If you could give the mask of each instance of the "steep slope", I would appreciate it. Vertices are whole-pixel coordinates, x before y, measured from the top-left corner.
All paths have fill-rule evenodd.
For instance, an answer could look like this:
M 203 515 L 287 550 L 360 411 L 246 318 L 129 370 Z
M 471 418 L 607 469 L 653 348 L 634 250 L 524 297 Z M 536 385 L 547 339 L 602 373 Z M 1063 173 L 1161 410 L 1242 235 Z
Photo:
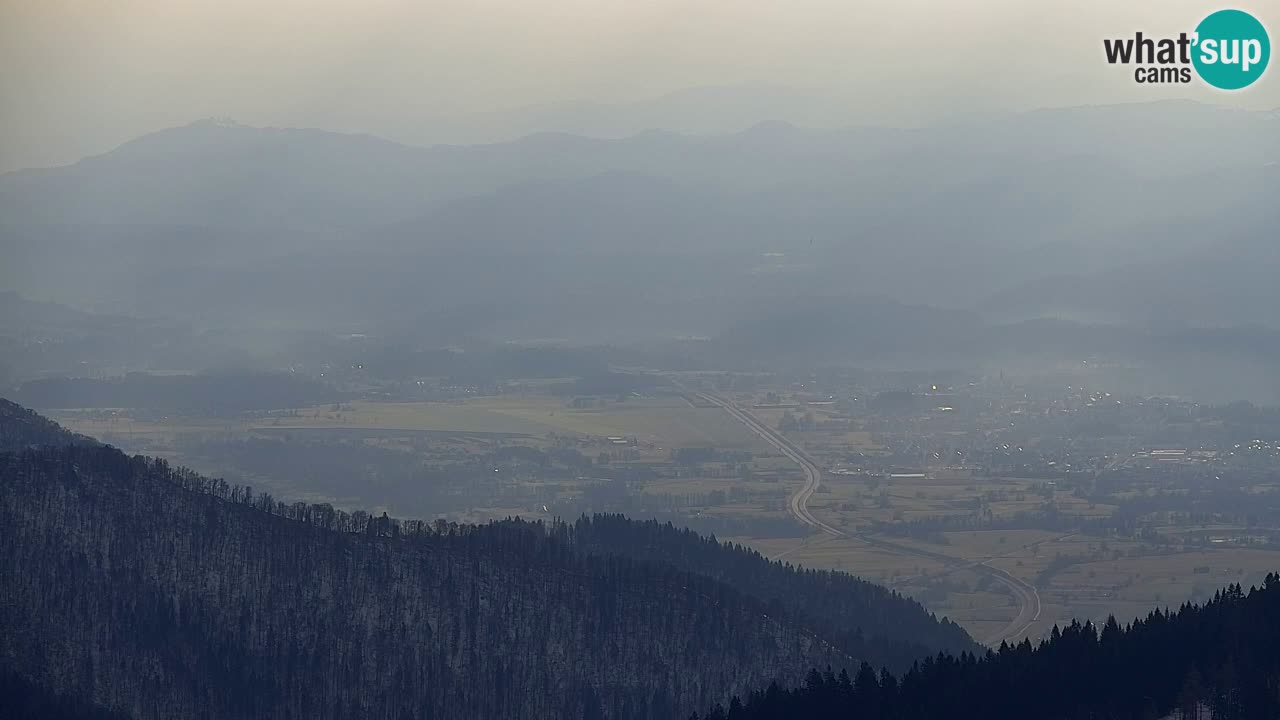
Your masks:
M 770 615 L 765 605 L 707 578 L 617 557 L 580 555 L 535 525 L 507 524 L 435 532 L 427 525 L 332 511 L 328 506 L 287 505 L 144 458 L 128 458 L 114 449 L 67 447 L 0 455 L 0 583 L 7 591 L 0 608 L 0 661 L 39 687 L 144 718 L 200 717 L 365 718 L 594 717 L 671 717 L 777 677 L 794 681 L 794 668 L 850 662 L 807 628 Z
M 579 520 L 572 528 L 575 544 L 587 552 L 627 556 L 650 563 L 662 563 L 723 582 L 778 609 L 808 619 L 851 656 L 898 671 L 906 670 L 913 661 L 940 651 L 959 653 L 981 649 L 962 628 L 946 619 L 938 620 L 917 602 L 885 588 L 841 572 L 809 570 L 767 560 L 757 552 L 741 546 L 733 546 L 655 521 L 634 521 L 620 515 L 599 515 Z
M 73 433 L 33 411 L 0 397 L 0 453 L 20 451 L 24 449 L 46 446 L 84 445 L 91 446 L 98 444 L 93 440 L 85 436 Z

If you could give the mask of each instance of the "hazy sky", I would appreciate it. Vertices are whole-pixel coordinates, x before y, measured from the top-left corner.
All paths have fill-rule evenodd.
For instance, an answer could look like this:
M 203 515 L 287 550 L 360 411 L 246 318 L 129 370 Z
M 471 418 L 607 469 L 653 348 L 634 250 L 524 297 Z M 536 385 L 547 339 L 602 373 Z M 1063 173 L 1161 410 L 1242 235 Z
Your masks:
M 1189 30 L 1218 4 L 1197 1 L 899 0 L 880 2 L 833 0 L 0 0 L 0 170 L 66 163 L 153 130 L 211 116 L 228 116 L 249 124 L 311 126 L 381 134 L 412 142 L 446 141 L 439 120 L 539 103 L 637 101 L 689 86 L 758 83 L 792 85 L 835 96 L 848 108 L 847 122 L 920 122 L 949 113 L 1184 97 L 1265 109 L 1280 106 L 1280 68 L 1275 60 L 1260 84 L 1233 95 L 1185 86 L 1158 88 L 1135 85 L 1129 72 L 1102 62 L 1102 37 Z M 1280 3 L 1254 1 L 1238 6 L 1254 12 L 1269 27 L 1274 44 L 1280 32 Z

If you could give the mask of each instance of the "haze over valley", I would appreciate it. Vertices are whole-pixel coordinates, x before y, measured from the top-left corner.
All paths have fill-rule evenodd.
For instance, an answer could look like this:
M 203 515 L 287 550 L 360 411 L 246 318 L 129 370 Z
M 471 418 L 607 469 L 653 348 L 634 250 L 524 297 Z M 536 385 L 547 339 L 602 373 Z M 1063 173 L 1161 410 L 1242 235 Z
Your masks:
M 308 333 L 360 334 L 417 346 L 540 341 L 635 346 L 706 337 L 747 365 L 755 355 L 770 363 L 796 355 L 818 365 L 953 365 L 979 369 L 1027 367 L 1027 351 L 1044 337 L 1073 337 L 1071 355 L 1149 366 L 1158 355 L 1207 400 L 1275 398 L 1275 383 L 1248 369 L 1274 361 L 1275 254 L 1269 242 L 1277 177 L 1276 114 L 1176 102 L 1026 112 L 913 130 L 866 127 L 816 131 L 765 120 L 737 134 L 690 136 L 657 130 L 615 140 L 548 133 L 490 145 L 412 148 L 371 137 L 204 121 L 146 136 L 66 168 L 12 173 L 0 180 L 6 248 L 5 286 L 31 300 L 60 302 L 97 313 L 183 321 L 199 332 L 229 335 L 229 344 L 262 362 Z M 1215 329 L 1230 329 L 1205 374 L 1232 366 L 1237 383 L 1214 383 L 1187 376 L 1184 345 Z M 1201 135 L 1221 138 L 1206 155 L 1183 146 Z M 1143 392 L 1179 393 L 1174 382 L 1154 382 Z M 182 369 L 142 360 L 128 369 Z
M 1199 65 L 1170 69 L 1195 81 L 1136 85 L 1133 68 L 1100 55 L 1103 38 L 1190 31 L 1194 4 L 1033 6 L 1001 0 L 874 6 L 551 2 L 537 8 L 382 1 L 359 7 L 197 2 L 160 7 L 132 1 L 95 7 L 56 3 L 1 8 L 0 198 L 0 717 L 123 720 L 190 718 L 757 720 L 805 717 L 1234 720 L 1280 716 L 1280 250 L 1280 100 L 1275 69 L 1243 91 L 1214 90 Z

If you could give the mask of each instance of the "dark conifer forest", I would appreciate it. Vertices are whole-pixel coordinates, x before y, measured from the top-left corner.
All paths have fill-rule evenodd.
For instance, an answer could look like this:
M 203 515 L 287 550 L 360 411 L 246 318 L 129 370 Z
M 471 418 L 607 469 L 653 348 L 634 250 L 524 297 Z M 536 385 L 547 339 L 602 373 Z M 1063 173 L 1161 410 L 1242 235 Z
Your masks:
M 12 670 L 2 670 L 0 674 L 0 717 L 10 720 L 128 720 L 128 715 L 103 708 L 84 698 L 62 696 L 51 689 L 37 686 L 20 674 Z
M 35 412 L 0 397 L 0 452 L 9 452 L 45 446 L 86 445 L 97 445 L 92 439 L 69 432 L 56 423 Z
M 758 552 L 739 546 L 726 546 L 709 537 L 653 521 L 637 522 L 620 515 L 599 515 L 579 520 L 572 529 L 577 546 L 591 553 L 622 555 L 653 563 L 662 563 L 719 580 L 770 605 L 772 615 L 796 614 L 823 629 L 824 634 L 851 657 L 898 671 L 908 669 L 913 661 L 934 652 L 977 652 L 981 649 L 955 622 L 935 618 L 916 601 L 845 573 L 797 568 L 764 559 Z
M 734 0 L 0 0 L 0 720 L 1280 720 L 1280 57 L 1280 3 Z
M 3 658 L 33 682 L 145 718 L 346 718 L 501 717 L 509 708 L 523 708 L 527 717 L 662 717 L 774 679 L 795 680 L 807 665 L 848 662 L 846 657 L 807 628 L 768 615 L 765 605 L 712 580 L 623 558 L 582 555 L 544 529 L 519 523 L 440 528 L 312 506 L 287 506 L 243 488 L 229 488 L 149 458 L 130 458 L 110 448 L 62 447 L 0 456 L 5 489 L 0 513 L 4 628 Z
M 1218 720 L 1248 720 L 1280 717 L 1280 575 L 1270 574 L 1261 588 L 1227 587 L 1202 606 L 1186 605 L 1174 611 L 1154 610 L 1144 618 L 1122 627 L 1112 618 L 1102 627 L 1075 622 L 1064 629 L 1054 628 L 1050 638 L 1033 647 L 1030 640 L 977 657 L 968 653 L 923 658 L 902 676 L 877 672 L 865 664 L 856 672 L 811 669 L 803 685 L 788 690 L 776 683 L 694 717 L 706 720 L 777 720 L 791 718 L 855 718 L 859 720 L 918 720 L 959 717 L 995 720 L 1102 718 L 1152 720 L 1169 716 Z
M 551 526 L 514 520 L 475 527 L 399 520 L 320 505 L 290 504 L 148 458 L 90 444 L 23 409 L 5 405 L 5 452 L 0 455 L 0 583 L 7 589 L 0 610 L 0 659 L 16 677 L 65 701 L 82 701 L 138 718 L 359 717 L 499 717 L 518 707 L 524 717 L 673 718 L 770 682 L 797 683 L 809 666 L 900 665 L 912 654 L 972 647 L 962 630 L 934 619 L 916 603 L 845 575 L 803 572 L 668 526 L 604 516 Z M 823 599 L 834 588 L 841 599 Z
M 604 514 L 548 524 L 511 519 L 480 526 L 405 520 L 319 504 L 293 503 L 95 443 L 12 403 L 0 402 L 0 718 L 30 718 L 691 718 L 726 720 L 823 717 L 911 720 L 948 717 L 1156 719 L 1175 713 L 1226 720 L 1280 717 L 1280 576 L 1270 575 L 1262 588 L 1226 587 L 1205 605 L 1155 611 L 1131 624 L 1072 624 L 1035 646 L 1029 641 L 984 652 L 955 624 L 935 618 L 914 601 L 842 573 L 810 571 L 763 559 L 758 553 L 666 525 Z

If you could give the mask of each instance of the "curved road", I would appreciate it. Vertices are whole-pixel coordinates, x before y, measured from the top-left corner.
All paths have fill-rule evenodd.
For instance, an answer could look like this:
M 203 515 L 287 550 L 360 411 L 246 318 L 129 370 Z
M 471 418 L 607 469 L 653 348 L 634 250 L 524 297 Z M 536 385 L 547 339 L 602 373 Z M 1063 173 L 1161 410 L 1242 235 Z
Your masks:
M 804 523 L 834 537 L 845 537 L 859 540 L 873 547 L 895 553 L 930 559 L 951 567 L 968 569 L 989 577 L 1005 586 L 1019 603 L 1019 611 L 1016 617 L 1004 628 L 982 641 L 989 645 L 997 645 L 1001 642 L 1018 638 L 1041 616 L 1041 600 L 1035 587 L 1003 570 L 989 565 L 990 560 L 975 562 L 859 534 L 851 534 L 834 527 L 818 518 L 808 509 L 808 502 L 820 485 L 822 473 L 820 466 L 797 445 L 744 410 L 729 401 L 708 393 L 696 393 L 697 397 L 723 409 L 800 466 L 805 474 L 805 485 L 789 498 L 790 513 Z

